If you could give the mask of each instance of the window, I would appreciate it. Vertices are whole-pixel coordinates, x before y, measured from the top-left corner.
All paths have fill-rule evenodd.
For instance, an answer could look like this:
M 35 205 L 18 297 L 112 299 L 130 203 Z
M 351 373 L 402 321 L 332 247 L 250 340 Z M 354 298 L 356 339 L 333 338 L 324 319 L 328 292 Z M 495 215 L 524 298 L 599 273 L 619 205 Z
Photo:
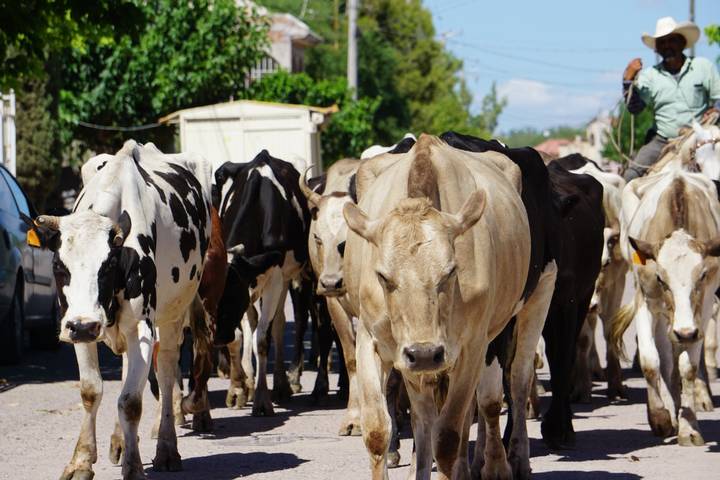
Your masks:
M 31 215 L 29 204 L 23 192 L 20 188 L 15 179 L 4 169 L 0 169 L 4 178 L 8 185 L 17 206 L 22 213 L 28 216 L 32 216 Z
M 0 210 L 17 215 L 17 207 L 10 190 L 5 180 L 0 179 Z

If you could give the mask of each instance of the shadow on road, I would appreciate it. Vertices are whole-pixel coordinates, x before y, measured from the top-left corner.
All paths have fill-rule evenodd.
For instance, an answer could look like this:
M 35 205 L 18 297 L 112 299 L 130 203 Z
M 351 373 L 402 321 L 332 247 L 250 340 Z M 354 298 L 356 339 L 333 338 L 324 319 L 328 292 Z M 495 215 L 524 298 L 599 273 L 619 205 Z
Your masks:
M 258 452 L 244 453 L 234 452 L 197 457 L 183 458 L 183 472 L 155 472 L 151 467 L 146 470 L 149 479 L 172 478 L 172 480 L 185 480 L 205 478 L 211 478 L 215 480 L 228 480 L 255 474 L 259 474 L 295 468 L 308 461 L 300 458 L 293 454 L 285 453 L 272 453 Z
M 642 477 L 638 475 L 629 473 L 615 473 L 600 471 L 593 471 L 589 472 L 585 471 L 557 471 L 555 472 L 551 472 L 533 473 L 532 477 L 535 479 L 562 480 L 617 480 L 632 480 L 641 479 Z

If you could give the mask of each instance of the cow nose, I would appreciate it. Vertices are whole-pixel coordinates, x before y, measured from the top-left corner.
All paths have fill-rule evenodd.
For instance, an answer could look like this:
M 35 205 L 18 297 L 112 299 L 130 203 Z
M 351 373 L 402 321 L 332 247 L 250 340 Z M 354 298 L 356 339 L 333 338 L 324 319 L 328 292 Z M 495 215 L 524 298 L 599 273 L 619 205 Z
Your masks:
M 326 291 L 340 290 L 343 286 L 343 277 L 336 278 L 338 277 L 324 277 L 320 279 L 321 286 L 322 285 Z
M 445 351 L 444 346 L 431 343 L 417 343 L 404 348 L 403 351 L 406 362 L 410 370 L 418 371 L 429 370 L 435 370 L 441 367 L 445 361 Z
M 95 341 L 99 337 L 101 330 L 101 323 L 97 321 L 80 321 L 82 320 L 77 318 L 69 320 L 66 324 L 66 328 L 68 329 L 70 340 L 75 343 L 83 343 Z
M 699 334 L 699 330 L 696 328 L 683 328 L 679 329 L 674 329 L 674 332 L 679 341 L 684 342 L 688 342 L 697 341 Z

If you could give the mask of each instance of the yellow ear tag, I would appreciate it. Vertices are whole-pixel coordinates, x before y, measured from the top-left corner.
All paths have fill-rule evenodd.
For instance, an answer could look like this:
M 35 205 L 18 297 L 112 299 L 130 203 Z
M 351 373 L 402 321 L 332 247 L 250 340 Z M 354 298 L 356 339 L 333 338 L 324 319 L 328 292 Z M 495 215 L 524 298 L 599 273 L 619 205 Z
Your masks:
M 40 248 L 41 247 L 41 243 L 39 238 L 36 233 L 34 229 L 29 229 L 27 232 L 26 238 L 27 242 L 27 245 L 34 247 Z
M 636 251 L 633 251 L 632 257 L 633 263 L 633 264 L 638 265 L 645 265 L 646 263 L 644 258 L 639 255 Z

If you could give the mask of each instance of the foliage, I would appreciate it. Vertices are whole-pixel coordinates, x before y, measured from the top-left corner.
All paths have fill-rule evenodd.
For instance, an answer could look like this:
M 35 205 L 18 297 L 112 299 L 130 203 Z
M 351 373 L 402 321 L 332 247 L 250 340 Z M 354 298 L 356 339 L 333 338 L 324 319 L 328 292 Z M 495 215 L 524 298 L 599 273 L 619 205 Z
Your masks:
M 310 105 L 323 107 L 338 105 L 340 111 L 332 116 L 329 124 L 321 137 L 324 162 L 326 167 L 337 159 L 350 156 L 358 157 L 363 150 L 373 143 L 373 121 L 380 103 L 378 99 L 364 98 L 353 102 L 345 79 L 338 77 L 315 81 L 307 73 L 293 74 L 282 71 L 265 77 L 251 85 L 249 89 L 243 93 L 243 97 L 257 100 Z
M 38 210 L 42 211 L 47 197 L 53 189 L 59 169 L 59 156 L 57 151 L 56 124 L 50 113 L 51 98 L 46 94 L 45 79 L 40 79 L 25 80 L 16 93 L 16 130 L 17 152 L 16 176 L 19 182 Z
M 708 39 L 708 43 L 711 45 L 716 45 L 720 46 L 720 25 L 716 24 L 708 25 L 704 30 L 705 33 Z M 720 64 L 720 54 L 716 59 L 716 63 Z
M 0 0 L 0 63 L 3 67 L 0 71 L 0 88 L 21 86 L 26 79 L 36 77 L 43 77 L 43 66 L 48 58 L 68 47 L 80 37 L 84 37 L 97 39 L 101 37 L 118 37 L 123 34 L 136 32 L 136 26 L 142 24 L 141 9 L 130 0 L 92 0 Z
M 545 130 L 541 130 L 531 127 L 510 130 L 508 133 L 499 135 L 499 139 L 510 147 L 536 146 L 549 138 L 573 140 L 576 136 L 584 134 L 584 130 L 579 128 L 568 126 L 560 126 Z
M 254 10 L 237 8 L 233 0 L 197 0 L 185 3 L 172 0 L 139 3 L 148 22 L 143 28 L 137 40 L 127 35 L 116 41 L 109 39 L 99 42 L 85 41 L 68 51 L 61 65 L 61 76 L 66 80 L 60 92 L 60 115 L 64 128 L 64 142 L 71 138 L 80 139 L 91 149 L 98 150 L 108 146 L 116 147 L 126 135 L 103 132 L 76 126 L 79 120 L 102 125 L 139 125 L 155 123 L 160 116 L 179 109 L 225 101 L 243 89 L 247 71 L 262 57 L 267 38 L 265 24 Z M 155 139 L 165 131 L 133 131 L 132 136 L 140 140 L 149 135 Z

